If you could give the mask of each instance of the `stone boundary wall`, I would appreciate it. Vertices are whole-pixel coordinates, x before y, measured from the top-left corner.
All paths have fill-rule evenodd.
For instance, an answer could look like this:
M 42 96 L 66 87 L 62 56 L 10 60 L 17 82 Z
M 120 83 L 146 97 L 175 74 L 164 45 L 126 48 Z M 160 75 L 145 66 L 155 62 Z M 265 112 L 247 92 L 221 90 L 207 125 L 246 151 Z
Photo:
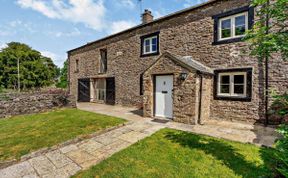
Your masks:
M 66 90 L 62 90 L 58 89 L 56 90 L 42 91 L 32 92 L 10 93 L 6 93 L 0 94 L 0 119 L 1 119 L 17 115 L 37 113 L 51 110 L 56 108 L 67 107 L 76 107 L 76 103 L 74 99 L 70 96 Z

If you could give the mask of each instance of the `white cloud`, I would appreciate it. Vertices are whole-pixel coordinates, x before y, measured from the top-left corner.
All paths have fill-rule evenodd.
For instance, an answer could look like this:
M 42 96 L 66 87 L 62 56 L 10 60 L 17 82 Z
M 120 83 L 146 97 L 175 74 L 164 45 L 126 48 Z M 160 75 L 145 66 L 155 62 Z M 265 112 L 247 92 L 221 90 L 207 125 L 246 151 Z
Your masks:
M 132 27 L 136 25 L 134 22 L 130 21 L 126 21 L 122 20 L 124 21 L 120 21 L 112 22 L 112 23 L 110 27 L 110 31 L 108 31 L 112 34 L 125 30 Z
M 7 44 L 6 43 L 2 44 L 0 42 L 0 51 L 4 48 L 8 47 L 7 46 Z
M 17 20 L 9 22 L 9 26 L 12 27 L 16 27 L 22 24 L 23 22 L 20 20 Z
M 10 36 L 15 32 L 12 32 L 8 30 L 4 30 L 0 29 L 0 36 Z
M 74 28 L 73 31 L 67 32 L 48 32 L 49 35 L 57 37 L 70 37 L 77 36 L 81 35 L 81 33 L 79 29 L 78 28 Z
M 66 56 L 62 56 L 49 51 L 41 51 L 41 54 L 46 57 L 48 57 L 52 59 L 54 63 L 55 64 L 59 67 L 62 67 L 64 62 L 65 61 L 67 57 Z
M 133 1 L 131 0 L 119 0 L 121 1 L 118 0 L 121 5 L 128 8 L 135 8 L 135 5 Z
M 49 7 L 47 3 L 47 2 L 39 0 L 18 0 L 17 3 L 23 8 L 30 8 L 37 11 L 41 12 L 44 15 L 51 18 L 55 18 L 59 17 L 59 14 L 52 8 L 54 7 Z
M 41 0 L 17 0 L 18 5 L 23 8 L 28 8 L 32 9 L 41 13 L 49 18 L 70 21 L 76 23 L 82 23 L 86 25 L 86 26 L 95 30 L 101 30 L 105 27 L 103 21 L 106 9 L 103 4 L 103 0 L 69 0 L 66 2 L 59 0 L 53 0 L 49 1 Z

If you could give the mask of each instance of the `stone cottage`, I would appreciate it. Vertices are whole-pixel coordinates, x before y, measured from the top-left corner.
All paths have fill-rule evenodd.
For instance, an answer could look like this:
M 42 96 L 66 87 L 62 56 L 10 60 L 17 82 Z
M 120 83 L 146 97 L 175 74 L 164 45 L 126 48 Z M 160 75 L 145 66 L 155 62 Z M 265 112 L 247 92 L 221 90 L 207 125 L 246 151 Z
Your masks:
M 211 0 L 205 3 L 182 10 L 155 20 L 149 10 L 145 10 L 142 16 L 142 24 L 121 32 L 87 44 L 68 52 L 69 66 L 69 85 L 70 93 L 75 96 L 81 102 L 96 102 L 106 104 L 133 105 L 143 109 L 143 116 L 167 118 L 180 122 L 191 124 L 203 123 L 207 119 L 230 120 L 253 122 L 261 121 L 264 117 L 265 102 L 264 97 L 264 64 L 257 59 L 249 56 L 248 44 L 242 40 L 245 32 L 253 26 L 255 16 L 253 7 L 250 7 L 250 0 Z M 269 65 L 270 87 L 282 92 L 288 90 L 288 63 L 283 61 L 280 57 L 275 56 Z

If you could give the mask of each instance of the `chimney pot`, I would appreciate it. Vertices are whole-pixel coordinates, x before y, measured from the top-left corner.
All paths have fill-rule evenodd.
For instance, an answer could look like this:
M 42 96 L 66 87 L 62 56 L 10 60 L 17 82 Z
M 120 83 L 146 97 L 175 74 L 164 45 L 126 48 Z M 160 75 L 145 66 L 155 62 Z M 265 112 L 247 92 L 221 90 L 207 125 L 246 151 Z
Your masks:
M 142 15 L 142 22 L 143 24 L 148 23 L 153 21 L 153 16 L 151 12 L 152 11 L 150 11 L 147 9 L 145 9 L 144 13 Z

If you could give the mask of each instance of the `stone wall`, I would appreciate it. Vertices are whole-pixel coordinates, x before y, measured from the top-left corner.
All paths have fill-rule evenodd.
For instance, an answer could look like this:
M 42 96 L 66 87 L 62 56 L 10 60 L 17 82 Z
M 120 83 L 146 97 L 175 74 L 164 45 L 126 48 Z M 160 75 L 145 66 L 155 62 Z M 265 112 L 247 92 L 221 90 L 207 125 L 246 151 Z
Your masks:
M 76 103 L 71 101 L 75 100 L 73 98 L 73 97 L 68 95 L 66 91 L 62 90 L 56 90 L 52 91 L 33 92 L 17 93 L 12 93 L 0 94 L 0 119 L 16 115 L 26 114 L 37 113 L 50 110 L 57 108 L 64 107 L 76 107 Z
M 191 71 L 191 69 L 188 70 L 187 68 L 183 67 L 173 60 L 172 60 L 167 56 L 163 55 L 156 61 L 144 74 L 144 90 L 145 88 L 144 96 L 144 100 L 143 109 L 145 117 L 153 117 L 154 113 L 154 105 L 153 101 L 154 97 L 154 87 L 155 83 L 153 82 L 155 76 L 160 75 L 173 75 L 173 121 L 180 122 L 188 124 L 197 124 L 198 122 L 199 97 L 200 91 L 200 75 L 197 74 L 196 70 Z M 203 98 L 201 108 L 201 118 L 209 116 L 210 99 L 210 95 L 211 77 L 204 76 L 203 82 L 202 93 Z M 188 73 L 187 77 L 184 81 L 180 79 L 180 73 Z M 208 99 L 208 101 L 204 100 Z
M 141 27 L 95 43 L 92 43 L 82 48 L 69 52 L 69 66 L 70 90 L 72 95 L 77 96 L 77 79 L 82 78 L 111 77 L 115 77 L 116 91 L 116 104 L 127 105 L 142 105 L 142 97 L 140 94 L 140 75 L 162 54 L 167 51 L 180 56 L 191 56 L 196 60 L 209 67 L 215 69 L 221 69 L 247 67 L 253 67 L 253 82 L 252 101 L 248 102 L 238 101 L 218 100 L 214 100 L 213 95 L 214 89 L 211 90 L 210 105 L 210 109 L 209 118 L 225 120 L 231 120 L 255 122 L 263 118 L 264 104 L 263 100 L 264 82 L 264 71 L 263 64 L 257 59 L 249 56 L 248 44 L 244 42 L 229 43 L 218 45 L 212 45 L 214 34 L 214 22 L 211 16 L 249 5 L 250 0 L 219 0 L 190 11 L 187 11 L 171 17 L 151 23 L 146 24 Z M 284 63 L 281 57 L 275 57 L 270 63 L 270 70 L 269 74 L 271 83 L 270 87 L 280 91 L 287 91 L 288 85 L 288 61 Z M 160 52 L 159 56 L 140 57 L 140 36 L 159 31 L 160 45 Z M 100 75 L 98 72 L 99 67 L 100 49 L 106 48 L 108 52 L 108 72 L 104 75 Z M 75 61 L 79 59 L 79 72 L 75 72 Z

